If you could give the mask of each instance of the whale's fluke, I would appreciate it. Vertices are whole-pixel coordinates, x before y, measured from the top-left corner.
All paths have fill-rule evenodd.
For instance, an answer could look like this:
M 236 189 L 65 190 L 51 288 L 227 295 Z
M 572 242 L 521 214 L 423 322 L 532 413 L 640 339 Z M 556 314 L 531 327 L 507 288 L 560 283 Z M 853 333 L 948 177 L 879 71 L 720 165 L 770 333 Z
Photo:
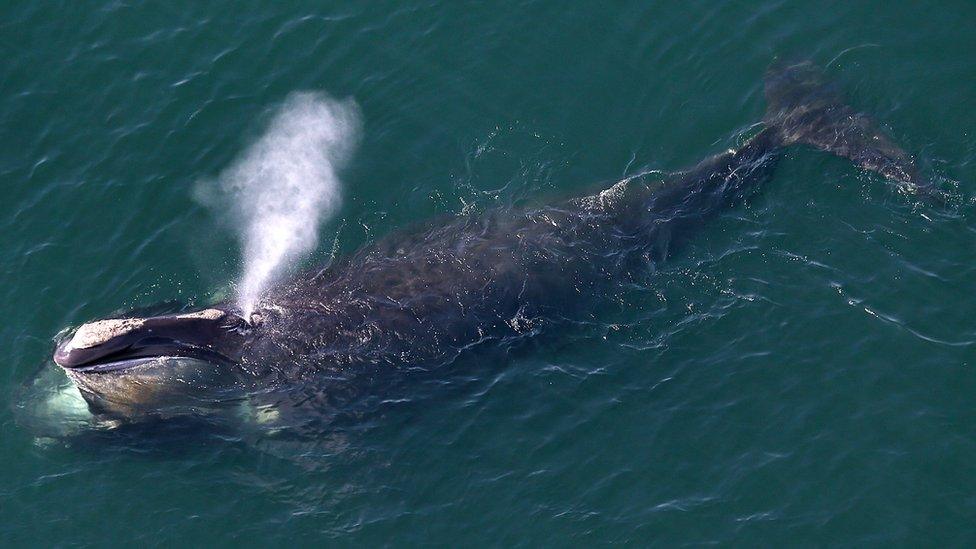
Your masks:
M 928 185 L 921 177 L 912 157 L 887 136 L 868 115 L 857 111 L 847 104 L 842 94 L 832 85 L 827 83 L 822 71 L 810 62 L 792 64 L 775 64 L 767 71 L 765 79 L 765 93 L 768 105 L 764 123 L 778 131 L 784 145 L 802 143 L 851 160 L 859 167 L 879 173 L 906 191 L 928 191 Z

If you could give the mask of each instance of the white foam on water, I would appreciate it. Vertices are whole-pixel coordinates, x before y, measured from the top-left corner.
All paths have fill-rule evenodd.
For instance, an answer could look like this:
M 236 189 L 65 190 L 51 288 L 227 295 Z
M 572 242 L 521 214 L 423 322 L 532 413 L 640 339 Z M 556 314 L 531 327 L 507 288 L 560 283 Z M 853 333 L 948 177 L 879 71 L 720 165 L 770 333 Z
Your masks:
M 342 185 L 337 173 L 347 163 L 357 144 L 361 126 L 359 109 L 352 100 L 340 101 L 318 92 L 297 92 L 291 94 L 276 111 L 263 135 L 251 145 L 214 181 L 208 182 L 198 189 L 198 197 L 210 205 L 225 209 L 230 204 L 231 220 L 242 242 L 244 265 L 237 289 L 239 306 L 248 319 L 263 294 L 283 273 L 317 245 L 319 226 L 336 212 L 340 203 Z

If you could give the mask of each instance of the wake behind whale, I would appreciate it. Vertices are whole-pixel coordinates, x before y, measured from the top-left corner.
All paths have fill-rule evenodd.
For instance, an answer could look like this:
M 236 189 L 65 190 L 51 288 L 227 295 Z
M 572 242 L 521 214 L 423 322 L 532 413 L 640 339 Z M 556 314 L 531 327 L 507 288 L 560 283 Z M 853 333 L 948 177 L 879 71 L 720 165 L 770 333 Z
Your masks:
M 857 166 L 879 174 L 906 191 L 936 194 L 920 175 L 911 158 L 866 115 L 853 109 L 810 62 L 772 67 L 766 76 L 767 111 L 757 132 L 738 149 L 710 156 L 685 171 L 630 177 L 595 195 L 571 198 L 548 206 L 521 210 L 502 209 L 462 216 L 411 231 L 393 233 L 322 269 L 313 269 L 267 287 L 283 262 L 295 258 L 315 237 L 286 206 L 318 221 L 334 204 L 335 168 L 349 133 L 313 126 L 310 131 L 293 131 L 305 117 L 280 116 L 247 155 L 219 179 L 233 197 L 256 199 L 237 206 L 246 229 L 248 261 L 241 293 L 243 306 L 220 302 L 195 312 L 164 316 L 111 318 L 85 324 L 59 344 L 53 357 L 80 389 L 94 411 L 127 418 L 159 413 L 184 397 L 193 399 L 197 390 L 240 389 L 252 399 L 273 407 L 278 418 L 288 409 L 317 409 L 344 394 L 354 394 L 378 380 L 450 362 L 459 354 L 536 334 L 536 327 L 586 316 L 611 284 L 631 279 L 673 255 L 680 245 L 719 213 L 736 205 L 770 179 L 787 146 L 806 145 L 850 160 Z M 355 128 L 354 120 L 306 98 L 291 112 L 328 114 L 344 128 Z M 283 172 L 275 162 L 283 151 L 298 152 L 284 164 L 298 169 Z M 313 197 L 304 197 L 303 172 L 317 182 Z M 245 316 L 253 308 L 260 322 Z

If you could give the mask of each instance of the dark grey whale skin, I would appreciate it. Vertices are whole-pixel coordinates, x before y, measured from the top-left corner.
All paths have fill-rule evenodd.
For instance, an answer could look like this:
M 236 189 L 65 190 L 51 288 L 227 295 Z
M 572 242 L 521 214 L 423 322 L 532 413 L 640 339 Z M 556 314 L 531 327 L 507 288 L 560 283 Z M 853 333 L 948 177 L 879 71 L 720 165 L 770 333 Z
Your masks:
M 586 315 L 608 284 L 640 275 L 700 229 L 709 218 L 741 201 L 769 178 L 785 146 L 800 143 L 851 159 L 857 166 L 877 172 L 904 188 L 928 192 L 908 154 L 892 142 L 868 117 L 845 105 L 839 93 L 824 83 L 821 71 L 809 63 L 775 66 L 767 73 L 765 90 L 769 106 L 760 131 L 738 149 L 709 157 L 690 169 L 668 175 L 645 175 L 626 179 L 597 194 L 534 209 L 491 211 L 392 234 L 321 270 L 305 272 L 271 290 L 258 305 L 249 326 L 233 328 L 234 349 L 222 351 L 232 359 L 214 366 L 251 392 L 311 382 L 326 384 L 378 376 L 390 370 L 430 369 L 449 362 L 465 350 L 536 332 L 540 324 Z M 67 369 L 90 401 L 103 399 L 122 404 L 130 398 L 119 379 L 91 378 Z M 218 331 L 208 348 L 227 348 Z M 231 316 L 240 313 L 227 303 L 214 306 Z M 169 378 L 161 371 L 157 382 L 166 384 Z M 90 375 L 125 375 L 125 371 Z
M 257 362 L 271 356 L 297 356 L 305 367 L 341 370 L 372 365 L 407 366 L 446 362 L 466 348 L 499 339 L 514 338 L 535 329 L 537 320 L 581 315 L 608 284 L 637 275 L 651 263 L 663 260 L 681 236 L 752 188 L 777 161 L 770 133 L 763 133 L 738 152 L 711 158 L 688 172 L 660 182 L 644 176 L 619 182 L 602 193 L 528 211 L 495 211 L 476 216 L 460 218 L 410 234 L 393 234 L 318 273 L 301 277 L 273 291 L 258 310 L 264 329 L 245 345 L 244 360 Z
M 819 70 L 807 63 L 771 69 L 765 88 L 770 106 L 763 129 L 739 149 L 707 158 L 691 169 L 658 179 L 647 176 L 627 179 L 598 194 L 528 211 L 499 211 L 458 219 L 417 232 L 391 235 L 322 272 L 300 278 L 272 292 L 260 313 L 269 327 L 245 347 L 245 360 L 276 356 L 315 356 L 310 367 L 343 369 L 358 364 L 409 364 L 448 360 L 462 349 L 488 340 L 518 336 L 533 319 L 575 314 L 588 306 L 602 285 L 629 277 L 659 260 L 716 214 L 757 189 L 771 174 L 785 146 L 800 142 L 843 156 L 904 186 L 920 186 L 913 161 L 866 117 L 844 104 L 838 94 L 823 84 Z

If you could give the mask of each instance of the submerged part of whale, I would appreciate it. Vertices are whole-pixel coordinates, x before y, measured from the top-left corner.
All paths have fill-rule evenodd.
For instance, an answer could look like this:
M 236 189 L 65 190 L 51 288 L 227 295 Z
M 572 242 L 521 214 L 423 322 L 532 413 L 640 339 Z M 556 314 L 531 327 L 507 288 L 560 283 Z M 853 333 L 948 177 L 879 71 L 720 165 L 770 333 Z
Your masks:
M 647 175 L 625 179 L 596 194 L 530 210 L 498 210 L 392 234 L 319 271 L 307 271 L 269 291 L 246 322 L 231 303 L 218 303 L 195 313 L 143 318 L 116 318 L 88 323 L 58 345 L 54 359 L 76 383 L 94 411 L 136 415 L 261 395 L 266 403 L 289 399 L 310 407 L 360 383 L 367 384 L 397 371 L 427 370 L 449 362 L 466 350 L 525 337 L 558 320 L 582 316 L 609 283 L 637 276 L 662 259 L 709 218 L 740 201 L 769 177 L 785 146 L 802 143 L 852 160 L 856 165 L 876 172 L 905 189 L 928 191 L 910 156 L 885 135 L 870 118 L 848 106 L 812 64 L 774 66 L 766 76 L 767 113 L 760 130 L 739 149 L 712 156 L 687 170 L 665 176 Z

